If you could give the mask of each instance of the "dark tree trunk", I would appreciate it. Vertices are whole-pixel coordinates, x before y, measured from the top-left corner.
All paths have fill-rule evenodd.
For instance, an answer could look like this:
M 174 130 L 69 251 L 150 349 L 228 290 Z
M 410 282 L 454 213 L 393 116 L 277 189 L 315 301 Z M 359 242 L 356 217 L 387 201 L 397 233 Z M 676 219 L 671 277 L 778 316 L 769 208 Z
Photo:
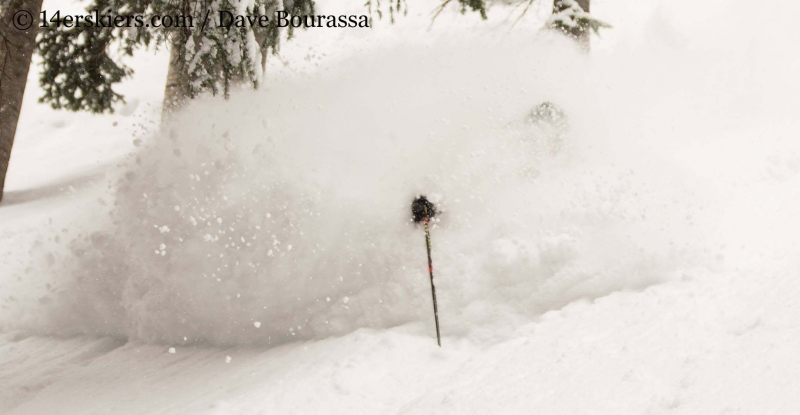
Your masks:
M 590 35 L 591 29 L 587 28 L 581 32 L 577 39 L 578 41 L 586 52 L 589 52 L 590 46 Z M 590 0 L 575 0 L 579 5 L 586 13 L 590 13 Z
M 3 4 L 2 17 L 0 21 L 0 200 L 2 200 L 4 185 L 22 103 L 32 56 L 35 50 L 42 0 L 8 0 Z
M 170 54 L 170 58 L 162 109 L 162 122 L 166 121 L 169 116 L 176 111 L 187 101 L 188 97 L 187 88 L 185 84 L 185 77 L 181 76 L 181 72 L 182 66 L 180 61 L 181 57 L 180 52 L 180 36 L 178 32 L 172 34 Z

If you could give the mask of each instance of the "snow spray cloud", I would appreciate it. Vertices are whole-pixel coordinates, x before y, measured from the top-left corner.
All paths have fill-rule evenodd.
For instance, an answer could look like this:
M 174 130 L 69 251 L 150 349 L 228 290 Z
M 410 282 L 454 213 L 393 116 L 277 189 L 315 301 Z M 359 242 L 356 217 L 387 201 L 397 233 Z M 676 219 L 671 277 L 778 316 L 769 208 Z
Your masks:
M 351 59 L 323 73 L 268 84 L 262 91 L 236 93 L 229 102 L 208 100 L 193 103 L 133 159 L 117 185 L 111 221 L 101 229 L 71 242 L 71 252 L 58 260 L 59 294 L 52 300 L 44 327 L 54 332 L 114 335 L 150 342 L 202 341 L 217 344 L 270 344 L 342 334 L 363 327 L 381 328 L 407 323 L 432 324 L 422 242 L 409 217 L 408 206 L 415 195 L 426 194 L 443 210 L 432 229 L 443 335 L 491 340 L 505 337 L 518 326 L 574 300 L 645 287 L 695 268 L 715 266 L 704 238 L 714 225 L 709 178 L 685 166 L 681 136 L 694 133 L 721 119 L 704 98 L 704 74 L 668 46 L 588 60 L 559 40 L 504 37 L 500 42 L 488 40 L 439 41 L 427 47 L 400 47 Z M 544 101 L 556 102 L 570 117 L 571 130 L 558 154 L 524 119 L 534 105 Z M 686 96 L 695 100 L 695 112 L 686 111 Z

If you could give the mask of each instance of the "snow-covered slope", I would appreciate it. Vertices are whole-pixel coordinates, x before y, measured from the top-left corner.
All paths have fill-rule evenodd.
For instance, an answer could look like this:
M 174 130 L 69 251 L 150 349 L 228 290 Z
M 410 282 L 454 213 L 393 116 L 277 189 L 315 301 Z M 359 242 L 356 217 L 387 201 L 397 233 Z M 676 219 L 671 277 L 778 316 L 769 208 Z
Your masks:
M 591 58 L 579 55 L 563 40 L 535 32 L 545 8 L 509 34 L 503 8 L 493 9 L 490 23 L 447 14 L 429 31 L 425 6 L 410 3 L 411 17 L 366 33 L 308 31 L 286 46 L 261 92 L 239 91 L 229 100 L 198 100 L 157 133 L 165 56 L 143 54 L 132 61 L 138 77 L 124 86 L 130 102 L 114 116 L 56 113 L 36 103 L 35 79 L 31 78 L 0 219 L 0 413 L 58 413 L 797 413 L 800 402 L 793 394 L 800 382 L 798 284 L 800 149 L 797 139 L 798 58 L 790 1 L 779 15 L 750 2 L 714 3 L 598 0 L 592 10 L 616 27 L 595 43 Z M 408 202 L 423 192 L 445 209 L 432 231 L 444 348 L 435 348 L 422 233 L 408 221 Z M 541 101 L 554 101 L 569 113 L 571 128 L 558 154 L 523 119 Z

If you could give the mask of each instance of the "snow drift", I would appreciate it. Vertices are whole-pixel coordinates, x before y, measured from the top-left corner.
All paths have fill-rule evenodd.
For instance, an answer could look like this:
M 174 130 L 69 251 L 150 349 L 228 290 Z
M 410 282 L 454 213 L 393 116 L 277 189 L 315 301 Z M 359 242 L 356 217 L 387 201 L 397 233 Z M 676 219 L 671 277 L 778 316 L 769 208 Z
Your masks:
M 0 208 L 0 408 L 11 413 L 411 413 L 800 413 L 795 387 L 800 367 L 799 267 L 800 153 L 798 105 L 800 58 L 794 21 L 800 4 L 782 0 L 772 8 L 742 0 L 719 2 L 617 0 L 597 3 L 597 15 L 613 24 L 588 61 L 539 41 L 483 39 L 480 45 L 454 31 L 465 43 L 434 43 L 422 52 L 408 48 L 367 56 L 301 79 L 272 77 L 267 91 L 236 94 L 230 102 L 200 101 L 111 174 L 119 176 L 105 192 L 67 175 L 98 160 L 86 152 L 65 169 L 69 149 L 102 149 L 100 162 L 114 158 L 107 149 L 120 138 L 72 134 L 40 120 L 48 110 L 33 106 L 15 150 L 13 185 L 19 192 Z M 408 222 L 411 196 L 425 192 L 447 210 L 432 232 L 445 347 L 436 349 L 421 232 Z M 557 103 L 569 113 L 571 128 L 560 153 L 553 155 L 523 120 L 533 106 L 545 100 Z M 358 326 L 387 327 L 394 329 L 362 329 L 343 336 L 272 347 L 199 347 L 195 342 L 263 344 L 344 333 Z M 113 333 L 117 338 L 24 336 L 12 328 L 49 333 Z M 58 179 L 45 188 L 67 193 L 43 198 L 27 193 L 57 174 L 43 166 L 58 165 Z M 675 279 L 638 291 L 619 292 L 670 278 Z M 29 239 L 41 239 L 26 256 Z M 141 101 L 158 102 L 157 90 Z M 114 117 L 91 120 L 110 125 Z

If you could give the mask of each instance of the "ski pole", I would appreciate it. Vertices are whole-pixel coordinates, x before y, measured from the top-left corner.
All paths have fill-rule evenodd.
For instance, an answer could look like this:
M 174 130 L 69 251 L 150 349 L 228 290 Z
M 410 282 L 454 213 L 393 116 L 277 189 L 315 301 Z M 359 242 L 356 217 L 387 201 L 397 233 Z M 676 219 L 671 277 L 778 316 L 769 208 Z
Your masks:
M 424 226 L 428 264 L 431 286 L 433 305 L 438 347 L 441 347 L 440 331 L 438 315 L 438 309 L 436 293 L 433 277 L 433 270 L 431 252 L 431 241 L 429 227 L 429 219 L 435 215 L 436 211 L 434 205 L 423 196 L 420 196 L 412 202 L 412 213 L 416 223 L 422 222 Z

